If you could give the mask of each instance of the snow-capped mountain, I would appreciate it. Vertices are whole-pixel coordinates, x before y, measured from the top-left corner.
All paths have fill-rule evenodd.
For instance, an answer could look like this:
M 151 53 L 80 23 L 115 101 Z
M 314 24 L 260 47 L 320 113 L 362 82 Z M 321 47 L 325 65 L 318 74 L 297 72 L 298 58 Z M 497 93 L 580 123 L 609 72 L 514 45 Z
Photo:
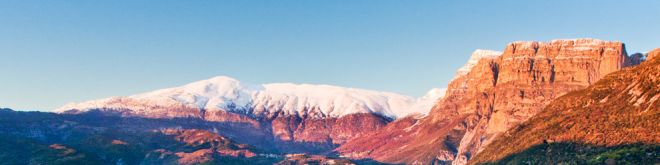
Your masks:
M 447 88 L 434 88 L 430 90 L 425 94 L 425 95 L 417 99 L 410 109 L 411 111 L 407 113 L 409 114 L 399 116 L 399 118 L 407 116 L 414 114 L 420 114 L 424 116 L 428 114 L 431 108 L 435 105 L 436 105 L 437 101 L 441 98 L 446 94 Z
M 459 68 L 454 77 L 454 79 L 458 78 L 459 77 L 464 76 L 469 73 L 472 69 L 479 61 L 480 60 L 484 58 L 490 58 L 488 59 L 496 58 L 501 55 L 503 53 L 499 51 L 491 50 L 478 49 L 473 52 L 468 61 L 463 67 Z
M 455 79 L 458 77 L 463 76 L 469 73 L 472 69 L 479 61 L 480 60 L 484 58 L 490 58 L 488 59 L 496 58 L 501 55 L 502 55 L 502 52 L 498 51 L 490 50 L 477 49 L 472 53 L 470 58 L 466 64 L 462 67 L 458 69 L 454 78 Z
M 427 114 L 438 99 L 444 95 L 444 89 L 434 89 L 428 92 L 426 96 L 418 98 L 391 93 L 326 85 L 279 83 L 256 85 L 248 85 L 230 77 L 220 76 L 177 87 L 159 90 L 130 96 L 109 98 L 78 103 L 70 103 L 56 110 L 57 113 L 78 114 L 94 110 L 110 115 L 167 120 L 177 118 L 190 118 L 223 125 L 221 135 L 237 138 L 246 143 L 263 147 L 273 147 L 283 152 L 326 152 L 349 140 L 380 129 L 392 120 L 414 114 Z
M 56 110 L 56 112 L 63 112 L 71 110 L 78 110 L 82 112 L 92 109 L 126 109 L 144 113 L 161 110 L 165 107 L 179 107 L 211 111 L 220 110 L 251 115 L 261 117 L 281 113 L 285 115 L 302 115 L 320 118 L 327 117 L 341 117 L 349 114 L 364 113 L 373 113 L 393 118 L 403 117 L 413 113 L 426 114 L 437 99 L 444 95 L 444 89 L 434 89 L 428 92 L 426 96 L 419 98 L 415 98 L 393 93 L 341 87 L 326 85 L 279 83 L 256 85 L 245 84 L 235 79 L 223 75 L 209 79 L 195 82 L 179 87 L 165 89 L 124 97 L 115 97 L 78 103 L 70 103 Z

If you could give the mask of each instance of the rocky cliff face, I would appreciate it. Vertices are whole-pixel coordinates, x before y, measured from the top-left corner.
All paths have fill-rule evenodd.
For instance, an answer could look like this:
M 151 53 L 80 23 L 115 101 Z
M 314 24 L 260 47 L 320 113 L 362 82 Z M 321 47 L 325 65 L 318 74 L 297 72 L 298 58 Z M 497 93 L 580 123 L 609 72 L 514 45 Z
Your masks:
M 298 153 L 302 152 L 311 153 L 320 153 L 332 150 L 339 145 L 344 143 L 348 140 L 380 129 L 389 123 L 390 119 L 385 118 L 381 116 L 370 114 L 354 114 L 336 118 L 314 119 L 308 119 L 291 116 L 278 117 L 271 121 L 272 131 L 277 148 L 283 152 L 292 153 Z
M 573 40 L 555 40 L 548 42 L 516 42 L 508 44 L 501 55 L 482 58 L 466 74 L 456 77 L 449 85 L 445 97 L 435 105 L 429 115 L 410 127 L 388 133 L 393 144 L 381 146 L 362 146 L 358 144 L 371 137 L 359 138 L 340 147 L 337 151 L 345 155 L 354 155 L 358 153 L 359 157 L 368 158 L 390 163 L 412 163 L 416 164 L 443 163 L 464 164 L 494 138 L 508 129 L 525 121 L 538 112 L 552 100 L 571 91 L 582 89 L 595 82 L 607 74 L 636 63 L 628 57 L 623 43 L 588 39 L 577 39 Z M 379 131 L 373 134 L 384 134 Z
M 471 161 L 472 164 L 489 162 L 510 163 L 521 163 L 517 161 L 529 161 L 535 164 L 555 164 L 565 162 L 565 164 L 583 164 L 589 161 L 594 161 L 589 164 L 604 164 L 607 160 L 611 163 L 619 161 L 623 164 L 645 164 L 660 161 L 656 155 L 660 141 L 660 127 L 657 122 L 660 118 L 660 59 L 650 58 L 639 66 L 610 74 L 587 89 L 572 92 L 553 101 L 545 109 L 523 124 L 517 126 L 496 139 Z M 625 156 L 616 156 L 598 157 L 599 153 L 615 151 L 611 153 Z M 538 154 L 549 154 L 553 156 L 535 156 Z M 608 149 L 598 150 L 604 147 Z

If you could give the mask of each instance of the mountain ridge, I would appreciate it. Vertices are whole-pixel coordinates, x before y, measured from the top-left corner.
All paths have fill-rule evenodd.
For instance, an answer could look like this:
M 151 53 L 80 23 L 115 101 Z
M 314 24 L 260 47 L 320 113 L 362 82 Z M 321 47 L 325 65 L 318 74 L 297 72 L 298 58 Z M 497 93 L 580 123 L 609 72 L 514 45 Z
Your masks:
M 325 85 L 278 83 L 256 85 L 246 84 L 230 77 L 220 76 L 187 84 L 182 86 L 157 90 L 129 96 L 115 97 L 65 105 L 58 109 L 58 116 L 81 116 L 108 117 L 118 119 L 126 124 L 147 123 L 152 124 L 131 126 L 133 130 L 145 130 L 161 127 L 171 127 L 183 123 L 194 135 L 201 131 L 215 139 L 233 138 L 239 143 L 283 154 L 291 153 L 334 154 L 347 158 L 387 163 L 428 164 L 450 164 L 461 165 L 470 162 L 484 150 L 494 154 L 491 144 L 502 144 L 498 137 L 507 136 L 508 130 L 522 126 L 531 118 L 543 113 L 543 109 L 557 99 L 600 83 L 604 79 L 638 64 L 645 60 L 658 61 L 659 48 L 648 53 L 628 55 L 624 43 L 616 41 L 606 41 L 594 39 L 569 39 L 543 42 L 531 41 L 519 41 L 508 43 L 503 52 L 478 49 L 471 54 L 470 60 L 461 68 L 447 88 L 430 90 L 424 97 L 416 98 L 392 93 Z M 658 97 L 645 95 L 647 85 L 637 86 L 633 85 L 627 93 L 636 96 L 629 101 L 632 107 L 657 102 Z M 322 157 L 292 154 L 291 161 L 320 160 L 332 160 Z M 208 150 L 191 155 L 190 162 L 195 162 L 194 156 L 211 160 Z M 585 103 L 587 106 L 608 101 L 608 97 Z M 224 153 L 244 155 L 255 155 L 244 150 Z M 28 137 L 32 132 L 23 130 Z M 211 136 L 213 132 L 223 138 Z
M 200 119 L 204 121 L 226 123 L 230 130 L 222 135 L 247 138 L 243 142 L 256 146 L 268 148 L 274 146 L 281 152 L 290 153 L 304 152 L 309 153 L 320 153 L 329 151 L 348 140 L 379 129 L 393 120 L 400 117 L 425 115 L 435 103 L 438 98 L 443 96 L 445 90 L 439 89 L 431 89 L 425 97 L 415 98 L 391 93 L 324 85 L 281 83 L 254 85 L 246 85 L 235 79 L 224 76 L 194 82 L 178 87 L 157 90 L 125 97 L 114 97 L 75 104 L 69 104 L 57 110 L 59 114 L 82 114 L 91 112 L 124 117 L 137 117 L 157 119 Z M 249 126 L 250 131 L 239 131 Z M 264 143 L 261 139 L 267 139 Z
M 83 111 L 96 108 L 119 108 L 148 110 L 152 105 L 182 107 L 194 109 L 213 110 L 221 110 L 250 113 L 249 109 L 253 108 L 259 112 L 252 111 L 257 117 L 263 113 L 273 114 L 278 110 L 285 110 L 285 114 L 290 115 L 310 113 L 309 109 L 318 108 L 320 115 L 315 117 L 338 117 L 358 113 L 374 113 L 392 118 L 403 117 L 415 113 L 426 114 L 429 109 L 428 102 L 433 102 L 444 95 L 444 90 L 437 88 L 432 89 L 423 97 L 415 98 L 394 93 L 342 87 L 327 85 L 298 84 L 288 83 L 276 83 L 257 85 L 246 85 L 235 79 L 224 76 L 219 76 L 208 79 L 194 82 L 178 87 L 161 89 L 124 97 L 114 97 L 77 103 L 68 103 L 54 111 L 60 113 L 70 110 L 76 110 Z M 122 98 L 141 103 L 146 107 L 134 107 L 118 105 L 112 102 L 121 102 Z M 416 107 L 412 111 L 409 107 Z

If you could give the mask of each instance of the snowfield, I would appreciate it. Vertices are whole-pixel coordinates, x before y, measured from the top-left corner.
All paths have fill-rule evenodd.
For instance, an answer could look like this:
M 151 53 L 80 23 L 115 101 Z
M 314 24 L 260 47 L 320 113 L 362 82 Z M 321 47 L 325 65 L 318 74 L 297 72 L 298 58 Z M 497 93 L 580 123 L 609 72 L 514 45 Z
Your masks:
M 327 85 L 296 84 L 288 83 L 277 83 L 257 85 L 244 84 L 237 80 L 226 76 L 220 76 L 209 79 L 195 82 L 179 87 L 170 88 L 124 97 L 115 97 L 78 103 L 71 103 L 57 109 L 56 112 L 62 112 L 73 109 L 83 111 L 100 108 L 113 109 L 127 109 L 135 111 L 147 112 L 164 107 L 183 107 L 207 110 L 222 110 L 240 113 L 251 113 L 255 116 L 278 113 L 290 115 L 315 114 L 315 117 L 339 117 L 350 114 L 361 113 L 374 113 L 393 118 L 404 117 L 413 114 L 427 114 L 438 99 L 445 95 L 445 89 L 433 89 L 424 96 L 419 98 L 415 98 L 394 93 L 342 87 Z M 131 100 L 128 104 L 126 100 Z

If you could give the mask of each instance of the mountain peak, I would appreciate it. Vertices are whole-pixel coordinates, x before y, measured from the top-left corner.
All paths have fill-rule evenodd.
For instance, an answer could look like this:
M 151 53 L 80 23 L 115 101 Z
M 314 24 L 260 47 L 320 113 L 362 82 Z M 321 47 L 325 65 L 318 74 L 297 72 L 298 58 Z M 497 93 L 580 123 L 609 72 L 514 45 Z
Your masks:
M 654 58 L 658 58 L 656 57 L 660 56 L 660 48 L 656 48 L 650 51 L 651 52 L 646 53 L 646 60 L 650 60 Z
M 313 117 L 339 117 L 350 114 L 359 113 L 374 113 L 393 118 L 406 116 L 412 113 L 421 113 L 426 114 L 430 109 L 429 100 L 435 101 L 441 94 L 434 94 L 423 99 L 419 99 L 394 93 L 352 88 L 348 88 L 329 85 L 298 84 L 288 83 L 278 83 L 255 85 L 247 85 L 233 78 L 225 76 L 219 76 L 191 83 L 178 87 L 163 89 L 125 97 L 116 97 L 79 103 L 68 104 L 55 111 L 62 112 L 74 109 L 82 111 L 101 108 L 114 109 L 130 109 L 143 113 L 165 113 L 159 111 L 171 111 L 172 108 L 162 108 L 166 107 L 173 107 L 216 111 L 220 110 L 244 113 L 252 113 L 256 116 L 277 114 L 282 113 L 286 115 L 317 115 Z M 409 107 L 415 107 L 420 109 L 413 109 Z
M 480 60 L 484 58 L 495 58 L 501 55 L 502 53 L 503 52 L 492 50 L 476 49 L 471 55 L 471 56 L 467 63 L 462 67 L 458 70 L 454 78 L 455 79 L 458 77 L 463 76 L 470 72 L 471 70 L 479 61 Z
M 193 92 L 200 92 L 204 93 L 209 92 L 218 92 L 223 93 L 227 91 L 227 90 L 240 89 L 245 88 L 243 84 L 238 80 L 230 77 L 224 76 L 217 76 L 209 79 L 193 82 L 180 87 L 187 91 Z
M 208 78 L 210 79 L 199 81 L 201 82 L 218 83 L 236 83 L 240 82 L 240 81 L 234 78 L 227 76 L 214 76 L 216 77 Z

